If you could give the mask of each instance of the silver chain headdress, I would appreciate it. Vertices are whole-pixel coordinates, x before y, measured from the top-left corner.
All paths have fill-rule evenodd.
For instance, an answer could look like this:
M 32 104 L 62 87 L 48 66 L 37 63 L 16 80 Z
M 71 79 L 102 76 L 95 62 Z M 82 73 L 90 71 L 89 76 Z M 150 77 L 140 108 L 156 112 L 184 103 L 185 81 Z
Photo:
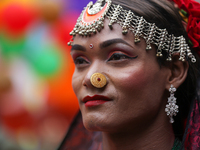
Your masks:
M 158 28 L 154 23 L 150 23 L 146 21 L 143 17 L 136 16 L 131 10 L 125 10 L 122 6 L 114 4 L 109 0 L 98 0 L 94 5 L 92 1 L 85 7 L 77 21 L 75 27 L 69 35 L 74 36 L 78 34 L 84 36 L 88 36 L 94 34 L 98 31 L 99 33 L 104 27 L 104 19 L 107 18 L 110 20 L 108 27 L 109 26 L 111 30 L 114 23 L 118 23 L 122 28 L 122 32 L 125 36 L 129 30 L 133 32 L 135 36 L 135 43 L 140 42 L 140 37 L 144 39 L 147 45 L 146 50 L 152 49 L 151 44 L 155 44 L 158 47 L 156 56 L 160 57 L 163 55 L 161 51 L 166 51 L 168 54 L 167 61 L 172 61 L 172 55 L 176 53 L 180 54 L 179 60 L 185 61 L 187 57 L 191 59 L 191 62 L 195 63 L 196 61 L 195 56 L 191 52 L 190 48 L 186 42 L 186 39 L 182 36 L 177 37 L 172 34 L 169 34 L 167 30 Z M 71 46 L 72 41 L 67 44 Z

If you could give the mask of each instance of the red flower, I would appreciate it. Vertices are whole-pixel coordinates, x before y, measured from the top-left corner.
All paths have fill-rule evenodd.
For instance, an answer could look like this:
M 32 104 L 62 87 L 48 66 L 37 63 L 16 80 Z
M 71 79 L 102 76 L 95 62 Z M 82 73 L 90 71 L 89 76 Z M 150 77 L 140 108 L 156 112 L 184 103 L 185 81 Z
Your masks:
M 188 21 L 187 30 L 188 36 L 192 42 L 193 44 L 193 48 L 195 49 L 199 49 L 200 51 L 200 4 L 197 2 L 193 0 L 172 0 L 180 7 L 178 8 L 182 9 L 188 13 Z M 200 52 L 198 52 L 199 54 L 200 56 Z
M 199 13 L 199 18 L 195 17 L 191 17 L 190 15 L 188 22 L 187 29 L 188 36 L 192 42 L 193 44 L 193 48 L 199 48 L 200 50 L 200 11 Z

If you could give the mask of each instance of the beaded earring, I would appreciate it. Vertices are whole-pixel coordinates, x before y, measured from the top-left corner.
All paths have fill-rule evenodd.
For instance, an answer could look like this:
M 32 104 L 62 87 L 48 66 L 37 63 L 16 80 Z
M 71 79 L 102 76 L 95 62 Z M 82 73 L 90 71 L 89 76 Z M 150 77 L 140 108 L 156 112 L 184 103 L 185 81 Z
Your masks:
M 174 96 L 175 91 L 176 93 L 176 89 L 172 84 L 170 88 L 169 87 L 170 97 L 168 99 L 168 104 L 166 106 L 165 111 L 169 117 L 170 119 L 170 123 L 174 123 L 173 115 L 174 116 L 176 116 L 178 112 L 178 105 L 176 105 L 176 98 Z

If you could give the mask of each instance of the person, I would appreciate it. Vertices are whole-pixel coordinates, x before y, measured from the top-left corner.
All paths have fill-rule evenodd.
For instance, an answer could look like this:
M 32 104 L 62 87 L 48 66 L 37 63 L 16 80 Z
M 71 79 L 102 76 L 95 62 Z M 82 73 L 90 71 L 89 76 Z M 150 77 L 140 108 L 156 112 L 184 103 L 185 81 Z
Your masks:
M 71 46 L 71 55 L 75 64 L 75 69 L 72 80 L 72 85 L 80 106 L 80 111 L 71 126 L 66 136 L 58 149 L 61 150 L 122 150 L 166 150 L 177 149 L 196 150 L 200 149 L 200 116 L 198 79 L 199 73 L 199 67 L 198 69 L 200 49 L 200 32 L 199 34 L 200 25 L 199 20 L 200 4 L 192 0 L 171 1 L 165 0 L 99 0 L 95 3 L 90 2 L 80 15 L 72 32 L 70 33 L 73 37 L 69 44 Z

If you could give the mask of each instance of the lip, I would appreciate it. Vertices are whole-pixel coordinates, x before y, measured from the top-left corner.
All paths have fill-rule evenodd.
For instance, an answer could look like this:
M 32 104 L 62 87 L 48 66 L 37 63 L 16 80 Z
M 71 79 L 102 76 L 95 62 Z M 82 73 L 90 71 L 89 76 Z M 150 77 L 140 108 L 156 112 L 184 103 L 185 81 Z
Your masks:
M 101 105 L 109 101 L 111 101 L 111 99 L 105 96 L 99 95 L 95 95 L 93 96 L 87 96 L 83 98 L 82 102 L 85 103 L 86 108 L 87 107 L 92 107 L 96 106 Z

